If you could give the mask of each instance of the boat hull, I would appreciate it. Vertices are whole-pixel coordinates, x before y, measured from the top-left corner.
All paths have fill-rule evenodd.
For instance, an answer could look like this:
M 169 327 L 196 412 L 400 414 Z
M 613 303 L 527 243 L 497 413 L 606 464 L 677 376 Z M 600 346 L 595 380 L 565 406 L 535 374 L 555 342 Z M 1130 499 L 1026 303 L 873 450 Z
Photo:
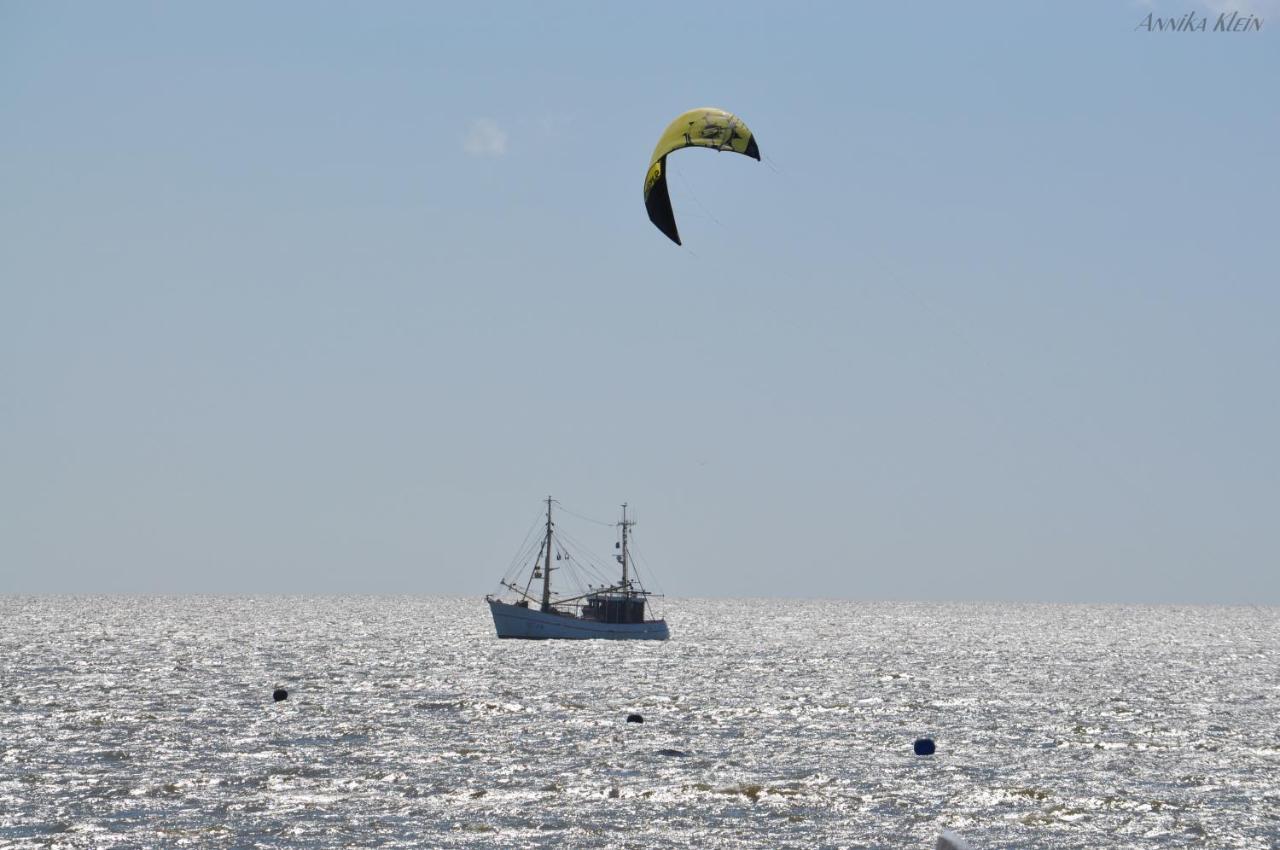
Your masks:
M 536 609 L 524 607 L 488 598 L 498 638 L 511 639 L 602 639 L 625 640 L 668 640 L 669 630 L 664 620 L 654 620 L 637 623 L 606 623 L 569 616 L 545 613 Z

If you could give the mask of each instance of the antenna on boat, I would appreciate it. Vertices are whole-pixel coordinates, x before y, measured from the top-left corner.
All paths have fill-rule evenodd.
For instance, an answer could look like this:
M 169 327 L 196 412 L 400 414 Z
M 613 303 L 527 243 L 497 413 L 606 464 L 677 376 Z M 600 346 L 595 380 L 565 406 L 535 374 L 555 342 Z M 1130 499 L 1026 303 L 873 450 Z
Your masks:
M 551 609 L 551 589 L 550 585 L 552 541 L 552 516 L 551 511 L 552 497 L 548 496 L 546 500 L 547 504 L 546 537 L 546 545 L 545 560 L 543 572 L 543 586 L 541 610 L 548 613 Z

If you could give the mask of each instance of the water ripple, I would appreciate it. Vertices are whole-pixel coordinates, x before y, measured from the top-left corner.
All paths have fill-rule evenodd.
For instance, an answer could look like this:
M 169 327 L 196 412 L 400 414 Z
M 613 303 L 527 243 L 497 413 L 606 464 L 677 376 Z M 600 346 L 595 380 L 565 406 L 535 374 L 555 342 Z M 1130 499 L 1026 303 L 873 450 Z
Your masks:
M 955 829 L 981 848 L 1279 847 L 1280 690 L 1278 610 L 1261 608 L 899 604 L 779 601 L 668 601 L 674 639 L 668 643 L 499 642 L 481 600 L 401 597 L 7 597 L 0 600 L 0 846 L 7 847 L 645 847 L 930 847 L 942 828 Z M 910 742 L 927 733 L 939 742 L 936 756 L 915 758 Z M 288 701 L 272 702 L 274 687 L 288 688 Z

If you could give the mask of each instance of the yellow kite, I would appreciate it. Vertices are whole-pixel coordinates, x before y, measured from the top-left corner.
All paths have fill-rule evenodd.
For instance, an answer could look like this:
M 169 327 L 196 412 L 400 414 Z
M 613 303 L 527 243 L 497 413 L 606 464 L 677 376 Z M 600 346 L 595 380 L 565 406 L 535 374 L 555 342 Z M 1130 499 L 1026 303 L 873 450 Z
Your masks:
M 644 186 L 645 204 L 650 220 L 676 244 L 682 244 L 675 222 L 666 179 L 666 157 L 674 151 L 686 147 L 700 147 L 743 154 L 760 161 L 760 155 L 754 135 L 737 116 L 717 108 L 698 108 L 680 115 L 663 132 L 653 153 Z

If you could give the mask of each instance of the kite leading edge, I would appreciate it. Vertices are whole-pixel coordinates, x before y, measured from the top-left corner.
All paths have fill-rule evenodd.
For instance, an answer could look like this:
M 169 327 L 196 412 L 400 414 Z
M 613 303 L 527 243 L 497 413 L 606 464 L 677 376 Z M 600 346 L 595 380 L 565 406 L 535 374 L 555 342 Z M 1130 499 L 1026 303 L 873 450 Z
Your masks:
M 682 244 L 675 221 L 666 179 L 666 158 L 673 151 L 688 147 L 699 147 L 738 153 L 760 161 L 760 154 L 754 135 L 737 116 L 717 108 L 700 108 L 686 112 L 678 117 L 664 130 L 652 155 L 644 186 L 645 204 L 650 220 L 677 245 Z

